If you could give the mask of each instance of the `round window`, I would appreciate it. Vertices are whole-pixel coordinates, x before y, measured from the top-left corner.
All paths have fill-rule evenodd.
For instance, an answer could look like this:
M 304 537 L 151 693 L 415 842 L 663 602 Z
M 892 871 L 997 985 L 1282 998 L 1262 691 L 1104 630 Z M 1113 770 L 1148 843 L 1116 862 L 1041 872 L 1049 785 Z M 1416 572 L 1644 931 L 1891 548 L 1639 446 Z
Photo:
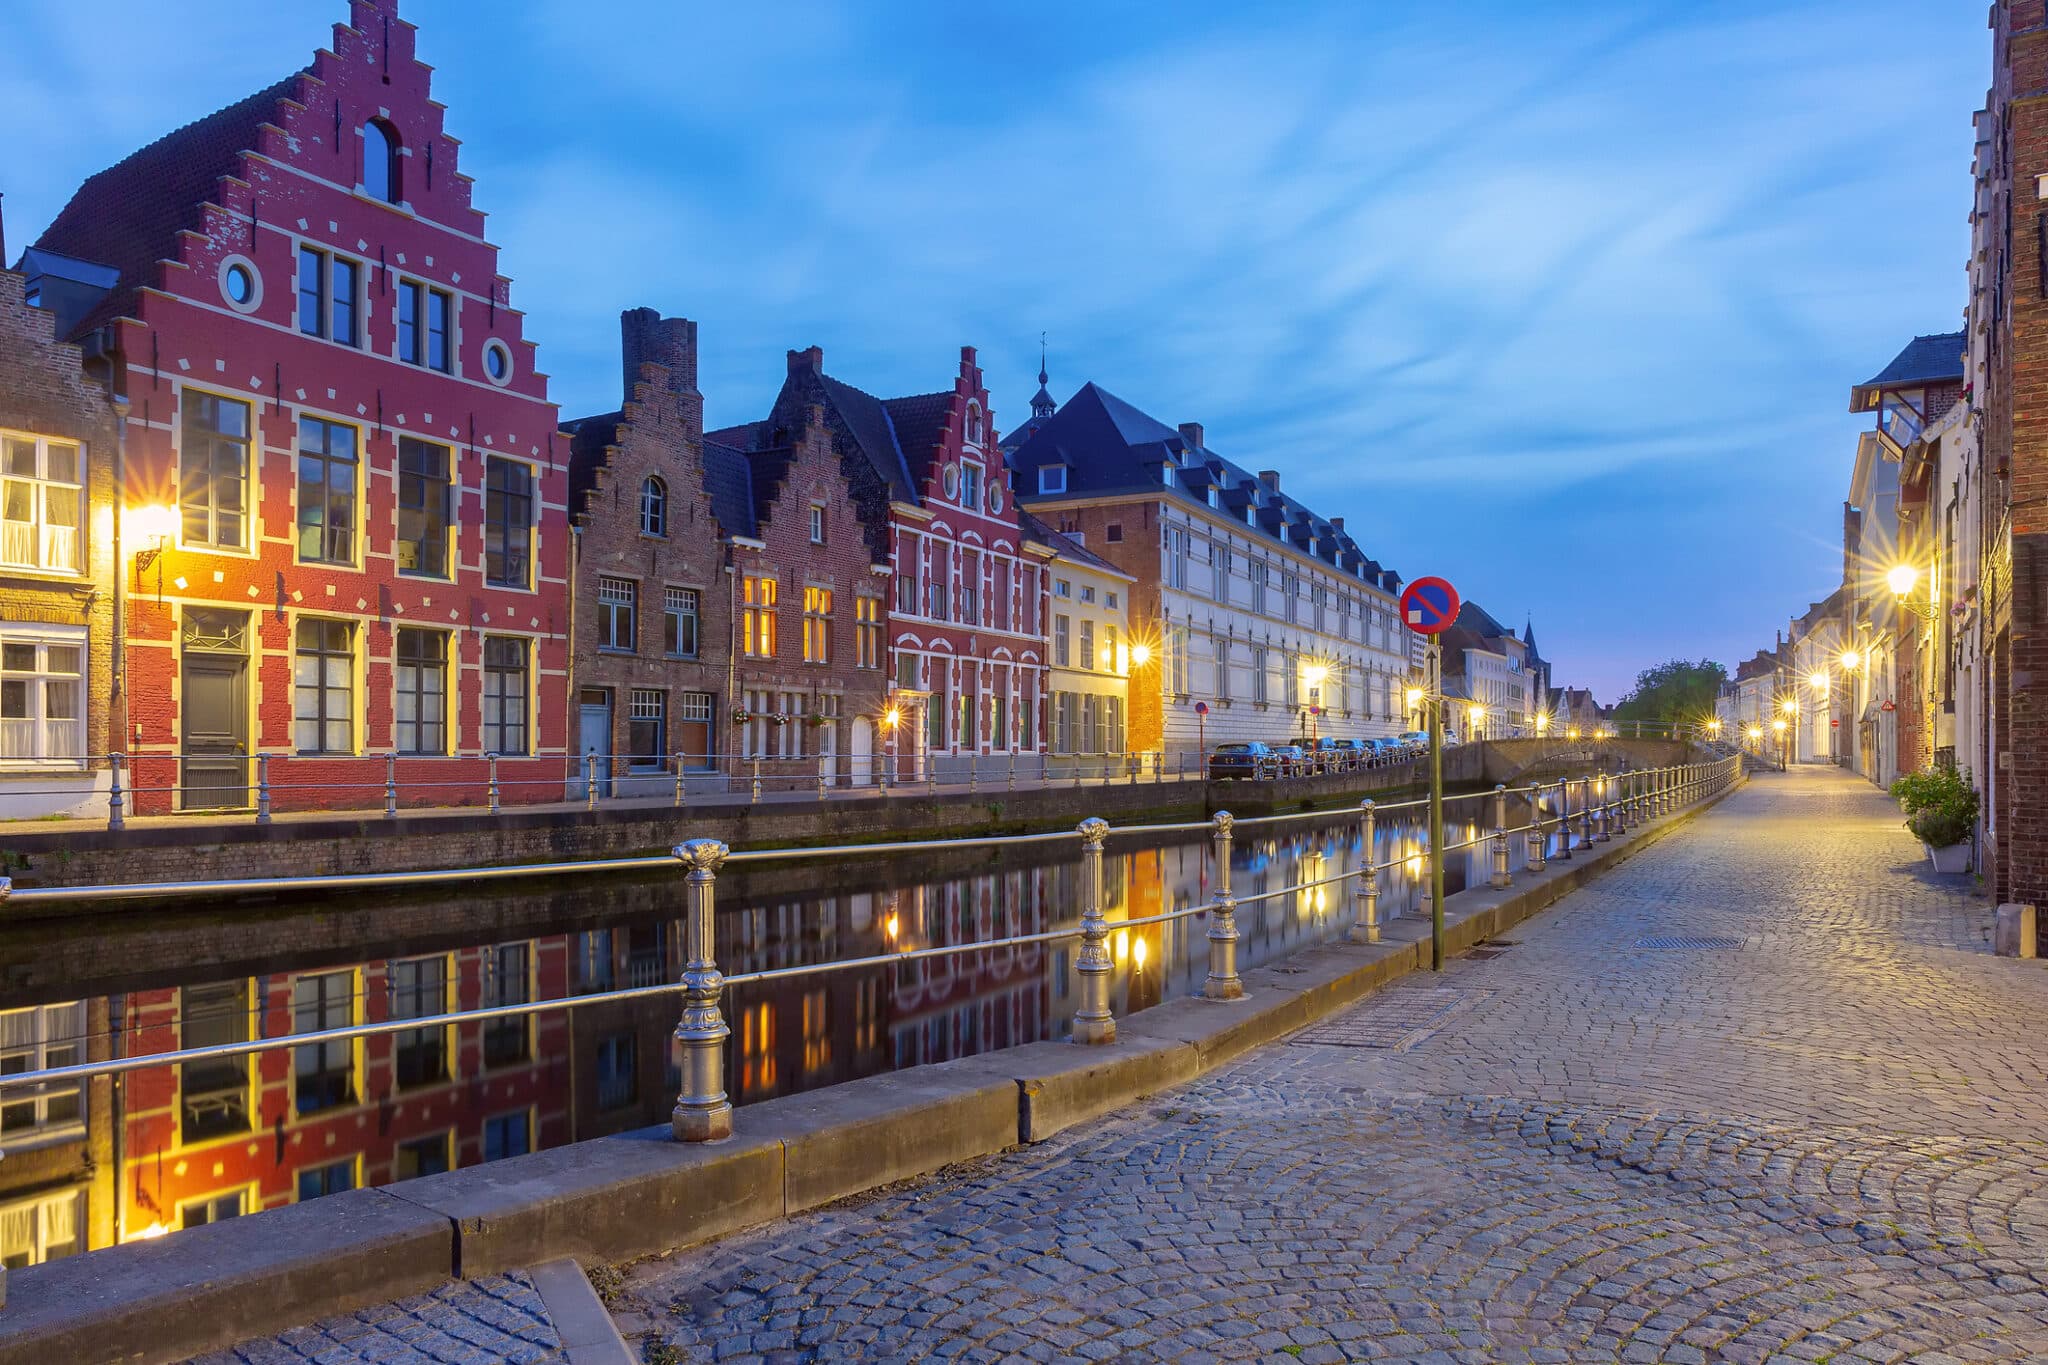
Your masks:
M 945 494 L 948 498 L 956 497 L 958 488 L 958 470 L 956 466 L 947 465 L 943 473 L 943 486 Z
M 511 357 L 509 351 L 503 343 L 495 339 L 486 343 L 483 353 L 483 361 L 488 378 L 495 384 L 503 384 L 509 379 L 511 371 Z
M 229 306 L 238 312 L 246 314 L 255 312 L 260 305 L 262 293 L 260 277 L 253 262 L 247 256 L 233 255 L 221 260 L 217 276 L 218 287 Z
M 988 490 L 988 501 L 989 511 L 994 514 L 1000 514 L 1003 509 L 1003 495 L 1000 485 L 996 483 L 990 483 Z

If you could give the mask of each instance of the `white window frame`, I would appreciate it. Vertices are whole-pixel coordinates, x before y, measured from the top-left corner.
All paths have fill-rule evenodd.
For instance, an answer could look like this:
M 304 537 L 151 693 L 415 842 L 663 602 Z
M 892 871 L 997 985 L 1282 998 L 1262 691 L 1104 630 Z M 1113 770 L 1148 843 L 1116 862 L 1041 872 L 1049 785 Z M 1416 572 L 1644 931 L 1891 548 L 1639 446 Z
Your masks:
M 0 566 L 78 578 L 83 572 L 86 495 L 85 491 L 86 447 L 81 441 L 0 429 L 0 442 L 9 457 L 25 443 L 34 449 L 34 472 L 17 474 L 0 465 L 0 488 L 10 492 L 14 485 L 26 485 L 30 503 L 27 521 L 0 520 Z M 52 493 L 68 492 L 73 496 L 76 520 L 70 527 L 53 525 L 48 511 Z M 68 447 L 72 453 L 74 479 L 66 480 L 49 477 L 51 447 Z M 8 553 L 15 539 L 14 527 L 26 527 L 27 554 L 19 556 Z M 59 556 L 60 533 L 69 532 L 70 565 L 49 562 Z M 0 516 L 4 516 L 5 496 L 0 492 Z
M 53 1206 L 69 1202 L 75 1252 L 86 1251 L 84 1188 L 74 1187 L 0 1205 L 0 1227 L 4 1227 L 10 1216 L 28 1212 L 33 1222 L 26 1259 L 16 1262 L 23 1267 L 44 1264 L 49 1258 L 51 1220 L 47 1211 Z M 0 1256 L 6 1252 L 5 1244 L 0 1242 Z
M 85 1060 L 86 1011 L 82 1000 L 0 1011 L 0 1019 L 10 1021 L 0 1036 L 0 1059 L 5 1061 L 4 1074 L 18 1074 L 78 1063 Z M 83 1133 L 85 1126 L 85 1097 L 81 1081 L 9 1089 L 0 1093 L 0 1110 L 28 1106 L 33 1115 L 28 1126 L 7 1132 L 3 1141 L 10 1152 Z M 76 1112 L 72 1118 L 53 1121 L 49 1116 L 51 1101 L 68 1098 Z
M 85 763 L 87 692 L 89 670 L 87 627 L 0 621 L 0 698 L 8 681 L 27 681 L 28 715 L 11 719 L 25 724 L 31 753 L 0 754 L 0 768 L 35 767 L 39 768 L 80 769 Z M 52 729 L 53 722 L 48 713 L 49 683 L 59 680 L 75 680 L 74 716 L 53 723 L 71 728 L 72 734 L 64 737 Z M 51 673 L 47 657 L 51 646 L 76 649 L 79 662 L 77 674 Z M 34 670 L 16 671 L 4 665 L 6 646 L 32 647 L 35 651 Z M 17 746 L 9 739 L 11 720 L 0 716 L 0 751 Z
M 1067 468 L 1061 464 L 1047 464 L 1038 467 L 1038 491 L 1041 495 L 1050 494 L 1061 494 L 1067 492 Z

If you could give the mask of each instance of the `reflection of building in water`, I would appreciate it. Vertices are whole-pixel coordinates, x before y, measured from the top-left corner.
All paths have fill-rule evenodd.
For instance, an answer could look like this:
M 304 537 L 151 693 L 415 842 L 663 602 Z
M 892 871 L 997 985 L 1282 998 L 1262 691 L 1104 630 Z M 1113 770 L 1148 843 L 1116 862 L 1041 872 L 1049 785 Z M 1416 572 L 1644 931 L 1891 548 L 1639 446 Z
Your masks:
M 946 1060 L 1041 1038 L 1048 1008 L 1044 944 L 1027 944 L 899 962 L 894 969 L 888 1026 L 896 1068 Z M 903 931 L 897 946 L 908 950 L 1043 932 L 1049 922 L 1045 907 L 1062 875 L 1069 890 L 1075 883 L 1073 867 L 1015 870 L 905 890 L 899 898 Z M 1064 897 L 1052 903 L 1064 906 L 1078 903 Z
M 0 1119 L 0 1263 L 13 1270 L 109 1244 L 113 1226 L 111 1183 L 103 1177 L 112 1169 L 111 1080 L 86 1081 L 5 1090 Z M 99 997 L 0 1011 L 0 1074 L 14 1074 L 108 1058 L 108 1002 Z
M 124 1078 L 119 1237 L 148 1236 L 352 1188 L 386 1183 L 520 1154 L 567 1140 L 570 1062 L 563 1014 L 542 1013 L 308 1045 L 133 1072 Z M 567 939 L 553 936 L 317 971 L 252 977 L 125 996 L 124 1049 L 131 1054 L 206 1046 L 532 1001 L 564 993 Z

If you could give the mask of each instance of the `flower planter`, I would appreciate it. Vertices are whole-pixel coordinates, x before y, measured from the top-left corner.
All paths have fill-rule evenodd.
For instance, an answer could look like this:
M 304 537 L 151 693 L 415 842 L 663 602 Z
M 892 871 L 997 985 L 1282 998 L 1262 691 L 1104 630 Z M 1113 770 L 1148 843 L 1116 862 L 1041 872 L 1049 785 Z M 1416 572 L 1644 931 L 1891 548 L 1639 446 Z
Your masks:
M 1972 870 L 1972 845 L 1966 841 L 1942 847 L 1924 845 L 1936 873 L 1966 873 Z

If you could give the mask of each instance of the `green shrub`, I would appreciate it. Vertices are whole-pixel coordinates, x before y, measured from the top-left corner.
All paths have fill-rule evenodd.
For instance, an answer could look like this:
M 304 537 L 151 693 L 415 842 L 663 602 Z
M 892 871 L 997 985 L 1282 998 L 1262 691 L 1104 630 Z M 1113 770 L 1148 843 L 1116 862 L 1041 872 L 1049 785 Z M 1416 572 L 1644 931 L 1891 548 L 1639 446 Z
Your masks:
M 1892 784 L 1891 793 L 1906 814 L 1906 827 L 1925 844 L 1938 848 L 1963 842 L 1971 837 L 1979 811 L 1979 798 L 1966 775 L 1949 766 L 1937 766 L 1923 772 L 1901 776 Z

